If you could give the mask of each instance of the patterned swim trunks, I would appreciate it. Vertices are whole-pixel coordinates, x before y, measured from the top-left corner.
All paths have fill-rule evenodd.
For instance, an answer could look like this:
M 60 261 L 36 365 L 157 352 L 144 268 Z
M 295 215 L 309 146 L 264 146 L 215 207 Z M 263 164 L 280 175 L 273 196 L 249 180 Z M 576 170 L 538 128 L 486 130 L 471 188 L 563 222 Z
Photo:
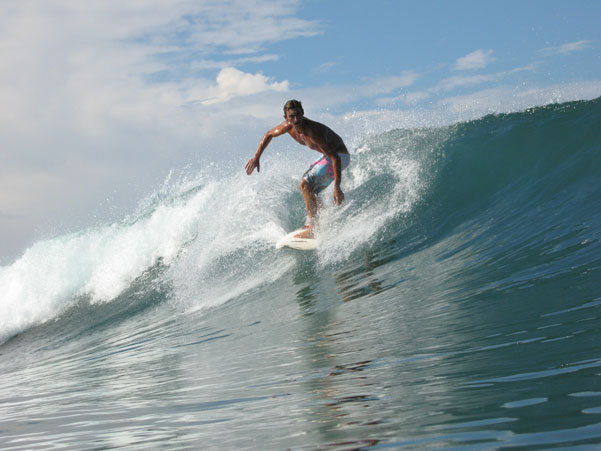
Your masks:
M 310 185 L 314 193 L 317 194 L 326 188 L 334 179 L 334 170 L 332 162 L 330 158 L 325 156 L 311 164 L 310 168 L 304 173 L 303 177 Z M 350 155 L 348 154 L 340 153 L 339 155 L 341 162 L 341 170 L 343 170 L 350 164 Z

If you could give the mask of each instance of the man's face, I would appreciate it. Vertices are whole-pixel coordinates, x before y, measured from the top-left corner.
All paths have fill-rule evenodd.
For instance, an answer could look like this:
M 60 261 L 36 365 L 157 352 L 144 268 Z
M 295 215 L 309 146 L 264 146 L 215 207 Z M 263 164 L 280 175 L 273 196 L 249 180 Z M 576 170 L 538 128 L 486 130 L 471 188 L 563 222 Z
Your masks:
M 301 109 L 299 108 L 296 108 L 292 109 L 288 109 L 286 113 L 286 119 L 288 123 L 294 126 L 297 126 L 301 124 L 303 120 L 303 114 Z

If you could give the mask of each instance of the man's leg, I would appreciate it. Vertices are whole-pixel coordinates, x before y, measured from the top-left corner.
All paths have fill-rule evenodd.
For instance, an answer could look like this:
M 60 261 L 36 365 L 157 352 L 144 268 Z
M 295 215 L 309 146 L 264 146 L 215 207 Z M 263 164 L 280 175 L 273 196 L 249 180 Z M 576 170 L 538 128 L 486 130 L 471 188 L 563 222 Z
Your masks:
M 310 184 L 307 180 L 303 178 L 300 183 L 299 187 L 303 196 L 309 219 L 309 226 L 306 230 L 294 236 L 296 237 L 301 238 L 313 238 L 313 230 L 315 218 L 317 214 L 319 207 L 319 198 L 314 192 Z

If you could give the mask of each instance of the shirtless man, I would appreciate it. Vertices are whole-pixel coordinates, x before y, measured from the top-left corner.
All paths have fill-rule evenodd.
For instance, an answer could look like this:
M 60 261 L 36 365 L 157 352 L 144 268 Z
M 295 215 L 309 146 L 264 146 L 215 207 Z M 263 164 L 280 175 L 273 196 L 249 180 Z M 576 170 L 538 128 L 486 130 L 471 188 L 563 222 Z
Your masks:
M 350 155 L 342 139 L 328 127 L 318 122 L 306 118 L 301 104 L 298 100 L 290 100 L 284 106 L 284 113 L 285 121 L 267 132 L 259 143 L 256 153 L 248 162 L 245 168 L 246 172 L 249 176 L 255 168 L 260 172 L 260 158 L 263 152 L 273 138 L 287 133 L 301 145 L 305 145 L 319 152 L 323 155 L 320 159 L 313 163 L 303 176 L 299 186 L 303 196 L 309 219 L 309 224 L 306 230 L 295 237 L 308 238 L 313 237 L 314 222 L 319 206 L 318 194 L 334 180 L 334 190 L 333 195 L 335 203 L 339 206 L 344 200 L 344 194 L 340 187 L 342 170 L 346 168 L 350 161 Z

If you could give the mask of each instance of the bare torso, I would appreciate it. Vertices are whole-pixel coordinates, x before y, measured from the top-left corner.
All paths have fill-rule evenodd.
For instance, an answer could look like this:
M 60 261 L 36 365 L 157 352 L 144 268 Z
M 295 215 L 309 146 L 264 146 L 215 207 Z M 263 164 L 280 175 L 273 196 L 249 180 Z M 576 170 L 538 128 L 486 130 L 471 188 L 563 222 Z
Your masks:
M 325 155 L 332 156 L 341 153 L 348 154 L 348 151 L 341 137 L 328 127 L 318 122 L 309 119 L 305 117 L 301 125 L 297 126 L 290 126 L 288 132 L 299 144 L 307 146 Z

